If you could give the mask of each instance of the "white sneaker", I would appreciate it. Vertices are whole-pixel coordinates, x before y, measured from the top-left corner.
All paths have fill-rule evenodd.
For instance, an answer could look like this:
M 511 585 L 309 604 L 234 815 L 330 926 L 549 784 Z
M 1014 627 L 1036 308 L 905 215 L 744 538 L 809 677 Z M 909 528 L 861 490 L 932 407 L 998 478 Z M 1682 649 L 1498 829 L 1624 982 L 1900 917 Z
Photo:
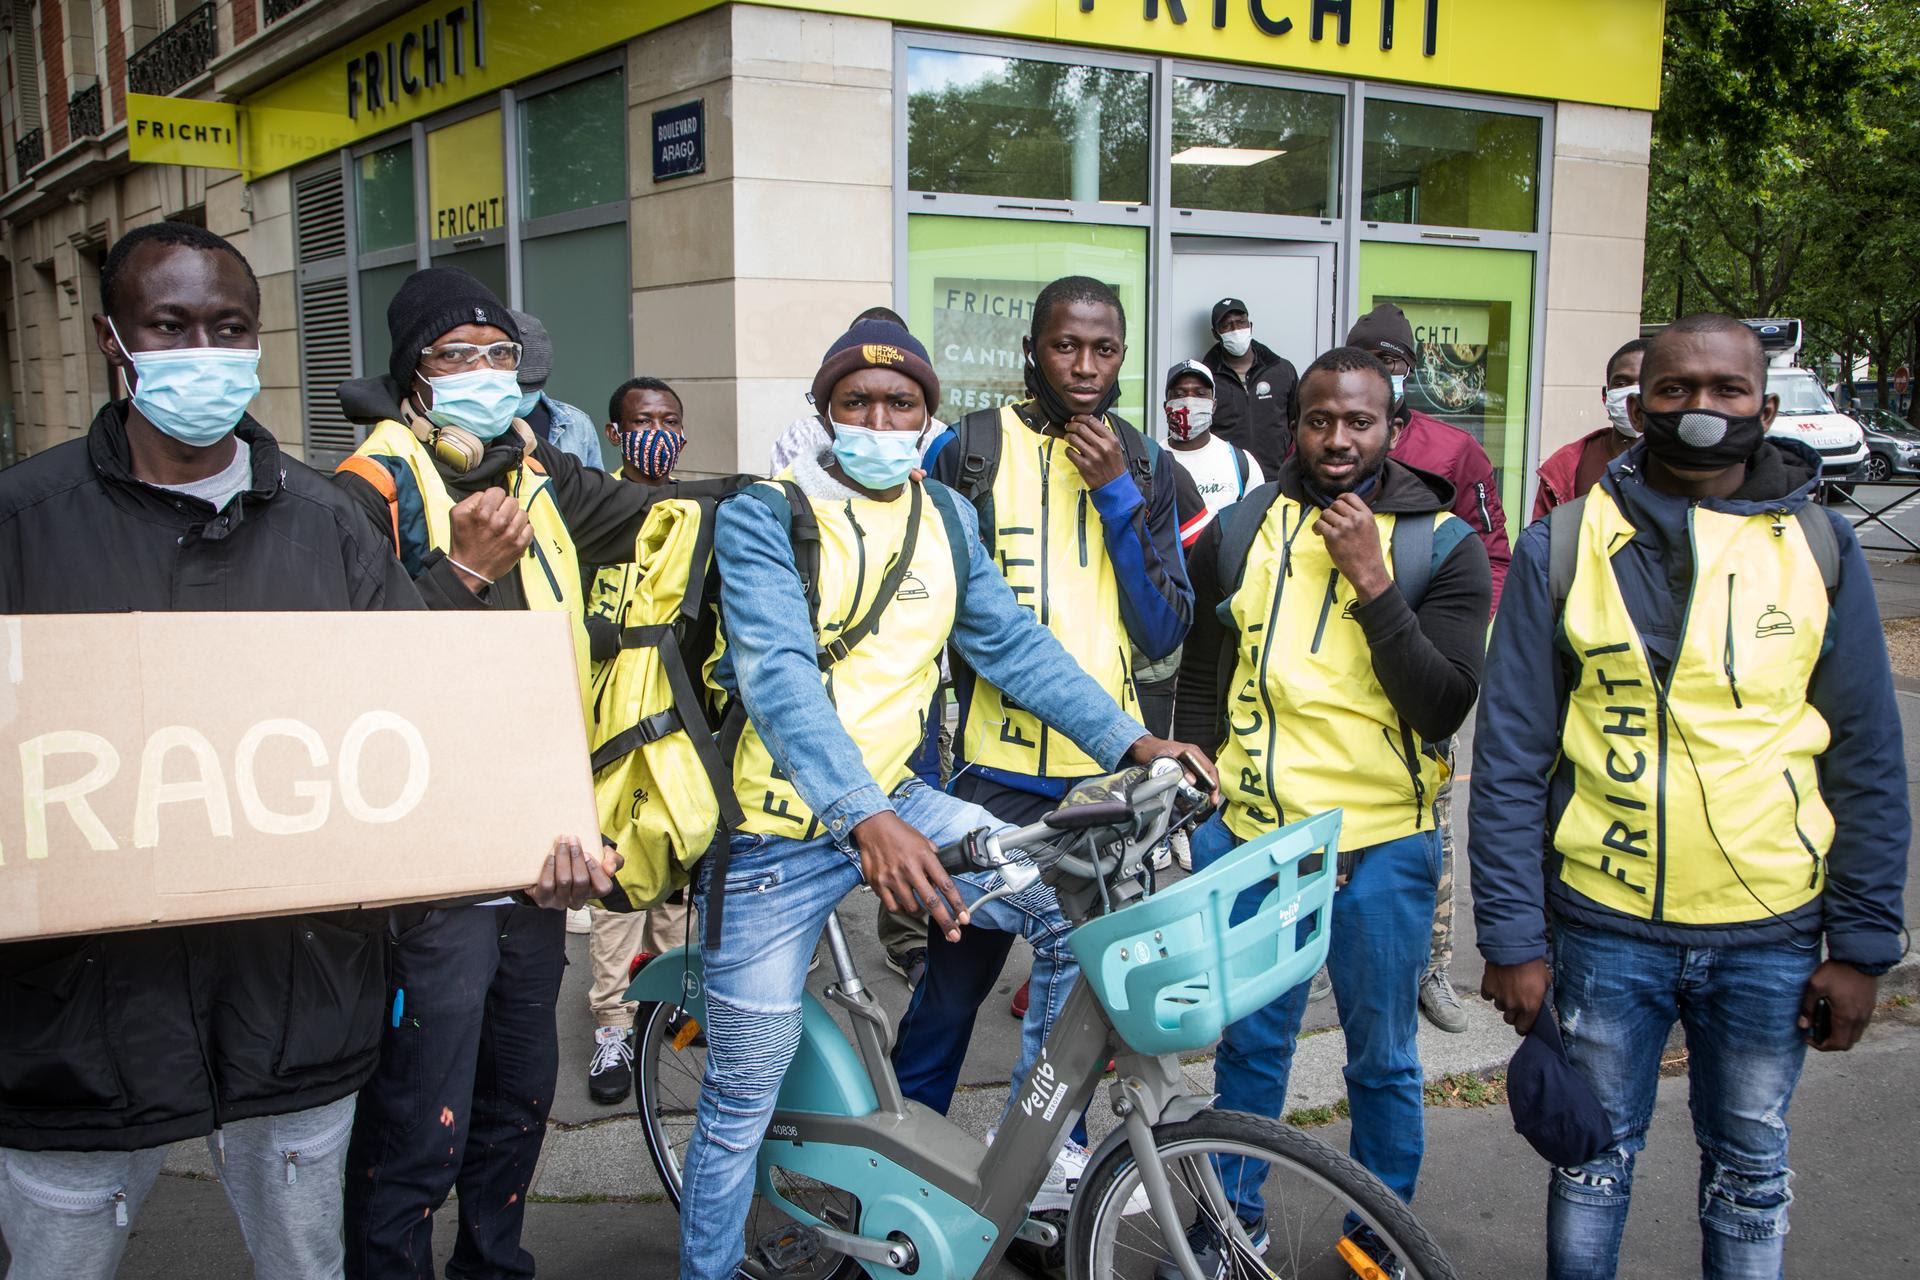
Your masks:
M 1191 872 L 1193 868 L 1189 832 L 1185 830 L 1174 832 L 1169 841 L 1174 861 L 1184 871 Z
M 589 909 L 584 907 L 567 910 L 566 932 L 570 934 L 589 934 L 592 930 L 592 917 Z
M 1038 1213 L 1051 1210 L 1065 1211 L 1069 1209 L 1081 1178 L 1085 1174 L 1090 1152 L 1069 1138 L 1058 1153 L 1031 1205 L 1029 1213 Z
M 1173 865 L 1173 854 L 1168 844 L 1163 842 L 1154 851 L 1150 859 L 1150 865 L 1154 871 L 1167 871 Z

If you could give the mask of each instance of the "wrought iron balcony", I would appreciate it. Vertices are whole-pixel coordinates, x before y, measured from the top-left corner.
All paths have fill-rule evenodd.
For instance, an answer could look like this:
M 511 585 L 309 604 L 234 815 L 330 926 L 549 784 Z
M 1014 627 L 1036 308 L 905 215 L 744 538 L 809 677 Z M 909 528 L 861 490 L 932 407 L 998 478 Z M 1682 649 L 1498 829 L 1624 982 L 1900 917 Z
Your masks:
M 100 136 L 104 130 L 104 123 L 101 87 L 97 84 L 82 90 L 70 96 L 67 109 L 70 138 L 74 140 Z
M 45 161 L 44 130 L 37 128 L 21 136 L 15 143 L 16 180 L 23 180 L 29 172 Z
M 309 0 L 264 0 L 263 4 L 264 22 L 271 23 L 285 17 L 304 6 Z
M 205 73 L 217 50 L 217 29 L 214 4 L 209 1 L 191 10 L 127 59 L 128 88 L 133 92 L 166 96 Z

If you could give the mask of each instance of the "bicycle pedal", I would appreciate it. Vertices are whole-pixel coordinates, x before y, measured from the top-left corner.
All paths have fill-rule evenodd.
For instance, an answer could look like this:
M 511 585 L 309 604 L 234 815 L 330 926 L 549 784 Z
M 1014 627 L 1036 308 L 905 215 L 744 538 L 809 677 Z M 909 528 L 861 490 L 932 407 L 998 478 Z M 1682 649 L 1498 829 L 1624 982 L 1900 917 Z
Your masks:
M 812 1229 L 796 1225 L 779 1227 L 763 1235 L 755 1244 L 755 1252 L 766 1266 L 777 1274 L 793 1271 L 812 1263 L 819 1255 L 821 1246 L 818 1236 Z
M 1004 1257 L 1006 1261 L 1037 1280 L 1062 1280 L 1066 1273 L 1065 1259 L 1066 1251 L 1065 1231 L 1068 1215 L 1065 1211 L 1050 1210 L 1030 1216 L 1010 1243 Z M 1051 1226 L 1055 1237 L 1053 1243 L 1044 1245 L 1034 1241 L 1028 1231 L 1038 1226 Z

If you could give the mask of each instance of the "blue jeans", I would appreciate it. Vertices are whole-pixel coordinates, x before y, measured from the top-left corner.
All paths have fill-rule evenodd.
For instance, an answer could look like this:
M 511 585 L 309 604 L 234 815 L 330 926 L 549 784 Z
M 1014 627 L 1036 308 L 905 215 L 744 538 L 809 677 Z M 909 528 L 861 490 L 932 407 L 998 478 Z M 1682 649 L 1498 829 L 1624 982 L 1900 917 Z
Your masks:
M 757 1154 L 784 1075 L 800 1042 L 805 971 L 831 911 L 861 879 L 857 853 L 839 848 L 829 836 L 807 841 L 757 835 L 735 836 L 727 876 L 720 948 L 703 954 L 708 1051 L 696 1129 L 686 1155 L 681 1215 L 683 1280 L 731 1280 L 744 1252 L 744 1225 L 755 1188 Z M 890 801 L 901 819 L 939 846 L 977 828 L 1006 829 L 988 812 L 911 778 L 895 791 Z M 975 924 L 1034 935 L 1065 928 L 1050 890 L 1037 886 L 1024 894 L 989 905 Z M 1030 1011 L 1014 1080 L 1023 1079 L 1065 995 L 1063 982 L 1059 999 Z M 972 902 L 1001 883 L 997 872 L 974 872 L 954 878 L 965 900 Z M 705 919 L 711 861 L 700 864 L 695 904 Z
M 1570 1060 L 1594 1089 L 1612 1122 L 1613 1144 L 1588 1164 L 1551 1173 L 1548 1204 L 1548 1263 L 1552 1280 L 1607 1280 L 1615 1275 L 1628 1210 L 1635 1156 L 1642 1148 L 1656 1100 L 1660 1055 L 1676 1018 L 1683 1024 L 1689 1055 L 1689 1102 L 1700 1159 L 1698 1214 L 1702 1229 L 1701 1274 L 1709 1280 L 1774 1280 L 1783 1274 L 1783 1248 L 1790 1200 L 1786 1114 L 1806 1050 L 1796 1023 L 1803 987 L 1819 961 L 1819 943 L 1789 940 L 1752 946 L 1698 947 L 1644 941 L 1556 918 L 1554 924 L 1554 996 Z
M 1412 1201 L 1424 1147 L 1423 1074 L 1416 1043 L 1418 987 L 1427 965 L 1433 907 L 1439 872 L 1440 846 L 1436 834 L 1429 830 L 1361 849 L 1351 879 L 1334 897 L 1330 924 L 1328 968 L 1347 1046 L 1345 1077 L 1351 1114 L 1350 1155 L 1379 1178 L 1404 1201 Z M 1254 1014 L 1228 1026 L 1216 1052 L 1217 1107 L 1276 1118 L 1282 1114 L 1294 1050 L 1310 986 L 1303 982 Z M 1218 1162 L 1221 1179 L 1242 1220 L 1251 1222 L 1264 1216 L 1263 1164 L 1229 1157 Z M 1197 871 L 1241 843 L 1217 813 L 1192 836 L 1190 848 Z M 1236 924 L 1252 915 L 1269 889 L 1263 882 L 1241 892 L 1229 919 Z

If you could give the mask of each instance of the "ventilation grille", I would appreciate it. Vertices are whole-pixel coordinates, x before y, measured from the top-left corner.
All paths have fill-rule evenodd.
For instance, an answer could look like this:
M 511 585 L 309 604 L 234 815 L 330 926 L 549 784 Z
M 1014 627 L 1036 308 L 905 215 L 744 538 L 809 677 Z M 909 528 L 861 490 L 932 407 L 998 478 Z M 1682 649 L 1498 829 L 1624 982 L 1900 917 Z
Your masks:
M 17 137 L 42 127 L 37 50 L 38 32 L 32 16 L 31 0 L 15 0 L 11 6 L 14 74 L 17 97 Z
M 309 466 L 329 472 L 359 445 L 360 431 L 341 411 L 336 392 L 339 385 L 353 377 L 353 356 L 349 308 L 349 284 L 344 277 L 305 281 L 299 287 L 305 457 Z
M 343 174 L 338 164 L 332 164 L 323 169 L 296 181 L 295 192 L 297 249 L 300 263 L 305 264 L 345 255 L 347 251 Z

